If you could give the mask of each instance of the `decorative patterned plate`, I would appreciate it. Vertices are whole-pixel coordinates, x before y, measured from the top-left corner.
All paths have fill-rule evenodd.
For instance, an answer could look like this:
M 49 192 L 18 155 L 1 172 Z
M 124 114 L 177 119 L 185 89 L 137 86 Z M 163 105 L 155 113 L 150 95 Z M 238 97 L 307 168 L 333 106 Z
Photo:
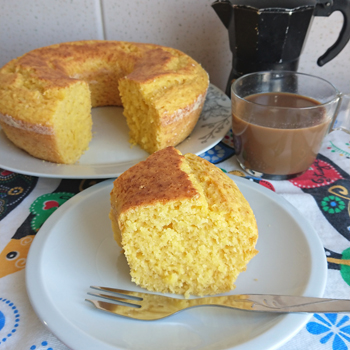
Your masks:
M 88 179 L 89 178 L 111 178 L 117 176 L 138 162 L 146 158 L 149 154 L 137 146 L 132 147 L 129 142 L 128 129 L 126 120 L 122 113 L 122 107 L 100 107 L 92 109 L 93 127 L 93 138 L 88 149 L 76 164 L 70 165 L 57 164 L 40 160 L 31 156 L 15 146 L 9 141 L 0 127 L 0 168 L 24 174 L 43 177 Z M 205 103 L 197 125 L 189 137 L 176 147 L 184 154 L 188 153 L 201 154 L 216 145 L 225 135 L 231 127 L 231 106 L 230 99 L 217 87 L 210 85 Z

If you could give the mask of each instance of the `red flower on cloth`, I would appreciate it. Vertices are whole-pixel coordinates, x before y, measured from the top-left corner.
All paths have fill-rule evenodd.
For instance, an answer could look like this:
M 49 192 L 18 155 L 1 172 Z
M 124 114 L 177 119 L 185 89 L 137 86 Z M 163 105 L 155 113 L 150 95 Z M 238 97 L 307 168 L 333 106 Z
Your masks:
M 13 172 L 6 170 L 2 170 L 0 173 L 1 176 L 7 176 L 13 174 Z
M 296 186 L 300 188 L 315 188 L 329 185 L 340 179 L 343 179 L 343 177 L 333 166 L 326 162 L 317 158 L 312 165 L 305 173 L 301 175 L 296 178 L 288 180 Z
M 258 183 L 263 186 L 275 192 L 276 192 L 276 191 L 273 185 L 269 182 L 264 180 L 260 180 Z

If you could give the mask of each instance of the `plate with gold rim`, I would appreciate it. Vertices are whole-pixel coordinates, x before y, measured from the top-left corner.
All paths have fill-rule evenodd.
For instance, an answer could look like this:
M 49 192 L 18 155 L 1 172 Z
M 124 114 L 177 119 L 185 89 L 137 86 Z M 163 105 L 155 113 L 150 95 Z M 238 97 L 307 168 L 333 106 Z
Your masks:
M 93 129 L 93 138 L 89 145 L 89 149 L 85 152 L 77 163 L 70 165 L 52 163 L 35 158 L 17 147 L 8 140 L 0 126 L 0 168 L 23 174 L 42 177 L 61 178 L 77 178 L 82 179 L 95 178 L 112 178 L 118 176 L 130 167 L 147 158 L 150 155 L 138 146 L 132 146 L 129 142 L 129 130 L 121 107 L 100 107 L 92 109 Z M 188 153 L 201 154 L 213 147 L 224 137 L 231 127 L 231 103 L 229 98 L 218 88 L 210 84 L 204 106 L 198 122 L 189 137 L 176 147 L 184 154 Z
M 158 321 L 137 321 L 97 310 L 85 299 L 90 285 L 99 285 L 136 291 L 145 291 L 131 282 L 128 265 L 120 248 L 114 240 L 108 213 L 110 208 L 109 195 L 113 185 L 112 180 L 106 180 L 79 193 L 56 210 L 44 224 L 37 234 L 30 248 L 26 268 L 26 287 L 31 304 L 42 323 L 65 344 L 73 350 L 112 350 L 161 349 L 176 350 L 180 349 L 195 350 L 207 349 L 216 350 L 268 350 L 277 349 L 296 334 L 311 318 L 313 314 L 271 314 L 212 307 L 193 308 Z M 236 289 L 227 294 L 268 294 L 299 295 L 321 297 L 325 288 L 327 272 L 327 264 L 322 243 L 314 230 L 300 212 L 281 196 L 266 188 L 248 180 L 232 175 L 227 175 L 235 181 L 252 208 L 257 220 L 259 235 L 257 246 L 259 252 L 249 263 L 246 271 L 240 274 L 236 282 Z

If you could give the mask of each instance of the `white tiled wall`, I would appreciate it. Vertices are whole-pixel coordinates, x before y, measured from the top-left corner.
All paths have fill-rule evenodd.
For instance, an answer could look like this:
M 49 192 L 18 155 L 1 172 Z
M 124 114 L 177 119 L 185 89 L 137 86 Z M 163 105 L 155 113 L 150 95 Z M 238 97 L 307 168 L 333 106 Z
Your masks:
M 343 15 L 339 12 L 335 12 L 329 17 L 315 17 L 306 43 L 299 64 L 299 71 L 323 77 L 331 82 L 340 90 L 347 93 L 350 93 L 350 40 L 348 43 L 339 55 L 322 67 L 319 67 L 316 63 L 318 58 L 325 53 L 330 46 L 334 44 L 337 39 L 343 23 Z
M 99 1 L 93 0 L 0 0 L 0 64 L 1 66 L 11 59 L 23 54 L 30 50 L 40 47 L 60 42 L 95 38 L 99 39 L 103 39 L 101 13 Z
M 60 42 L 87 39 L 103 39 L 148 42 L 175 47 L 187 53 L 200 62 L 209 73 L 213 84 L 224 90 L 231 65 L 231 55 L 229 48 L 227 31 L 210 5 L 215 0 L 178 0 L 174 1 L 156 0 L 6 0 L 0 0 L 0 66 L 12 59 L 32 49 Z M 344 92 L 350 92 L 350 42 L 336 58 L 321 68 L 317 66 L 316 61 L 335 41 L 341 28 L 343 19 L 339 12 L 328 18 L 315 18 L 300 61 L 299 70 L 307 73 L 323 76 Z

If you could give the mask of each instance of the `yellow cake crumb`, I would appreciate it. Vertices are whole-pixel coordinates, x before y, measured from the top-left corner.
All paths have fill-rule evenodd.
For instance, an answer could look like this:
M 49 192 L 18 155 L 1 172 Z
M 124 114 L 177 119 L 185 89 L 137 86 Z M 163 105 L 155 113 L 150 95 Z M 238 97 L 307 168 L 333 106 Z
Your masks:
M 151 291 L 183 294 L 187 297 L 192 294 L 201 296 L 226 292 L 235 288 L 234 283 L 240 272 L 244 271 L 248 262 L 258 253 L 255 247 L 258 236 L 257 224 L 251 208 L 234 182 L 218 168 L 207 161 L 193 154 L 183 155 L 172 146 L 155 153 L 128 170 L 115 180 L 111 196 L 111 206 L 110 217 L 115 239 L 122 248 L 129 265 L 132 281 Z

